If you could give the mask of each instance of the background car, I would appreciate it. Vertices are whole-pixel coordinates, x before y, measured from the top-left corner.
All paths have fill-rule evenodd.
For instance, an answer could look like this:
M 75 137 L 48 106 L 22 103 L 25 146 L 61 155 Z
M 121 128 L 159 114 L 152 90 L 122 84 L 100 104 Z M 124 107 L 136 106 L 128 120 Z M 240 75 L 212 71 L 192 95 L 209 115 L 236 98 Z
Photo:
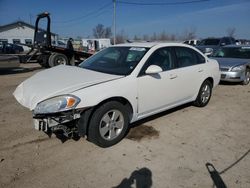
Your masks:
M 17 54 L 24 51 L 23 47 L 19 45 L 15 44 L 7 43 L 1 43 L 0 41 L 0 53 L 3 54 Z
M 202 52 L 207 55 L 211 55 L 215 53 L 216 53 L 217 50 L 221 47 L 226 45 L 235 44 L 235 39 L 231 37 L 225 37 L 221 38 L 208 38 L 201 40 L 201 41 L 196 47 Z
M 192 46 L 196 46 L 199 45 L 200 41 L 201 40 L 195 39 L 191 39 L 193 40 L 187 40 L 182 43 L 187 44 L 188 44 Z
M 214 54 L 213 58 L 217 60 L 219 64 L 221 73 L 221 79 L 222 81 L 235 82 L 240 82 L 244 85 L 245 85 L 249 84 L 250 80 L 250 45 L 246 46 L 233 45 L 229 45 L 221 48 Z
M 35 121 L 35 128 L 51 134 L 59 129 L 64 131 L 65 135 L 77 134 L 81 136 L 87 135 L 88 140 L 102 147 L 109 147 L 119 142 L 126 134 L 129 128 L 129 124 L 152 115 L 186 103 L 193 102 L 196 106 L 203 107 L 207 105 L 210 99 L 213 89 L 219 82 L 220 77 L 219 68 L 217 61 L 204 56 L 201 52 L 192 46 L 178 43 L 132 43 L 114 46 L 107 48 L 90 57 L 77 67 L 61 65 L 38 73 L 25 81 L 18 86 L 14 93 L 15 98 L 24 106 L 33 111 L 33 117 Z

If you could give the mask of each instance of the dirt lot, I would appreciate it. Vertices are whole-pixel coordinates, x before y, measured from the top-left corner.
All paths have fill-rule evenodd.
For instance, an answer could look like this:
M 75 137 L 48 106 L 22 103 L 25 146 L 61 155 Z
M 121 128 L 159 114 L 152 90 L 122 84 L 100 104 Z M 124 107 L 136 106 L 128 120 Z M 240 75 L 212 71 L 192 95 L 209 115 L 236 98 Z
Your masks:
M 205 165 L 208 161 L 214 165 L 226 185 L 230 188 L 239 187 L 250 188 L 250 86 L 244 86 L 232 84 L 226 85 L 220 85 L 215 89 L 211 100 L 208 106 L 204 108 L 198 108 L 188 105 L 163 113 L 146 120 L 137 123 L 124 140 L 115 146 L 106 149 L 100 148 L 88 142 L 83 138 L 77 141 L 68 140 L 63 143 L 57 137 L 48 138 L 44 133 L 34 130 L 30 111 L 18 104 L 12 94 L 17 85 L 41 69 L 36 64 L 29 64 L 23 69 L 12 71 L 0 71 L 0 187 L 12 187 L 25 188 L 29 187 L 42 188 L 46 187 L 57 188 L 65 187 L 69 188 L 84 187 L 135 187 L 139 188 L 144 187 L 166 187 L 204 188 L 213 186 L 213 182 Z

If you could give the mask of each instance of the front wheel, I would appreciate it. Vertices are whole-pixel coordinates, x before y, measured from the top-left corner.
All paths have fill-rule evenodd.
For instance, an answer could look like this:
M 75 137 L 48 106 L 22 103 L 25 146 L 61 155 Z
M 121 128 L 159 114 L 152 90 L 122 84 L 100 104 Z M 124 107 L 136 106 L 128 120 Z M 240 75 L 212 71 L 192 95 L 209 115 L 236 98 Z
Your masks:
M 201 86 L 200 90 L 199 91 L 198 95 L 195 101 L 194 100 L 194 105 L 198 107 L 203 107 L 207 105 L 211 97 L 212 91 L 212 85 L 210 81 L 209 80 L 205 80 Z
M 248 67 L 245 72 L 245 78 L 243 82 L 241 83 L 244 85 L 248 85 L 250 81 L 250 70 Z
M 117 143 L 122 140 L 122 139 L 125 135 L 128 129 L 129 119 L 128 111 L 126 107 L 122 104 L 118 102 L 114 101 L 112 101 L 104 104 L 95 110 L 90 120 L 88 131 L 88 140 L 92 142 L 101 147 L 109 147 L 116 144 Z

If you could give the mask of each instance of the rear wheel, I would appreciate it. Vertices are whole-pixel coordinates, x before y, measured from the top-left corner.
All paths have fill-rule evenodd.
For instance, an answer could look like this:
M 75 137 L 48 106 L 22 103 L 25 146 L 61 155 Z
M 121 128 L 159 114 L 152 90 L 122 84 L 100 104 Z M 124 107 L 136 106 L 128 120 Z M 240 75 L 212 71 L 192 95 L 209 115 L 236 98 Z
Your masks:
M 95 110 L 95 111 L 92 116 L 89 124 L 88 133 L 88 140 L 92 142 L 101 147 L 109 147 L 117 143 L 122 140 L 122 139 L 125 135 L 128 129 L 129 120 L 128 111 L 126 107 L 122 104 L 118 102 L 114 101 L 112 101 L 104 104 Z
M 209 80 L 205 80 L 201 86 L 200 90 L 199 91 L 198 95 L 195 101 L 194 100 L 194 105 L 198 107 L 203 107 L 207 105 L 211 97 L 212 91 L 212 85 L 210 81 Z
M 47 55 L 41 55 L 37 58 L 39 59 L 37 60 L 40 65 L 45 68 L 49 68 L 48 59 L 49 59 L 49 55 L 45 54 Z
M 245 78 L 243 82 L 241 83 L 244 85 L 248 85 L 250 81 L 250 70 L 248 67 L 245 72 Z
M 66 56 L 63 54 L 57 53 L 55 53 L 51 55 L 49 59 L 49 63 L 50 67 L 53 67 L 59 65 L 67 65 L 69 64 L 69 60 L 68 60 L 67 56 Z

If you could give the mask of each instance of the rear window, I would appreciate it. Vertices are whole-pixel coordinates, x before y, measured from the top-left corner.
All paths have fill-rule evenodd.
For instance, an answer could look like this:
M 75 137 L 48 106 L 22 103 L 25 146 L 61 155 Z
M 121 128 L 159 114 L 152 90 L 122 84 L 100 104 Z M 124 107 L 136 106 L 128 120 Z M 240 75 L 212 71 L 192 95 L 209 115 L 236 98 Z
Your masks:
M 220 40 L 218 39 L 205 39 L 201 41 L 200 45 L 219 45 Z
M 232 58 L 237 58 L 250 59 L 250 47 L 224 47 L 226 48 L 219 49 L 214 55 L 214 57 Z

